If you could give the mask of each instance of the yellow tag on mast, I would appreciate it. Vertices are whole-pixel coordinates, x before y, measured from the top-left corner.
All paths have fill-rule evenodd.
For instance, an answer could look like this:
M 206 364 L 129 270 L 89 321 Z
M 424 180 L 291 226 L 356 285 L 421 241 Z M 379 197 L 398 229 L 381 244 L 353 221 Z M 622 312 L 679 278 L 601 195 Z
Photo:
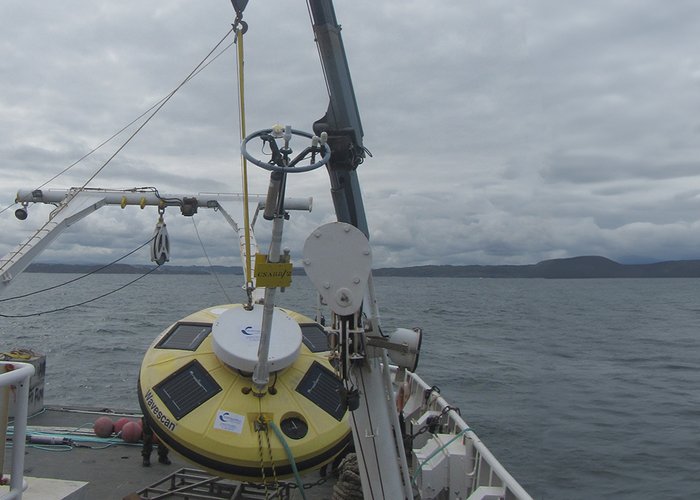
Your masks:
M 276 263 L 268 262 L 266 255 L 258 253 L 255 260 L 255 276 L 257 286 L 267 288 L 285 288 L 290 286 L 292 281 L 292 271 L 293 267 L 291 262 L 280 262 Z

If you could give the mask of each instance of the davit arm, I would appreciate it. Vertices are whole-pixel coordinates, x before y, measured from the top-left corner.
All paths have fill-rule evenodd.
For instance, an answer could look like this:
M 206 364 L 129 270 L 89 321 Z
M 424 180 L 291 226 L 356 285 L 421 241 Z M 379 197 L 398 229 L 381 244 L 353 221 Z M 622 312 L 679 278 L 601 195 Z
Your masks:
M 240 205 L 243 201 L 243 196 L 239 194 L 211 193 L 187 194 L 169 194 L 159 195 L 152 190 L 130 190 L 84 189 L 73 188 L 69 189 L 19 190 L 16 201 L 22 203 L 26 214 L 26 208 L 29 203 L 41 203 L 58 205 L 46 223 L 30 237 L 9 253 L 0 259 L 0 295 L 10 283 L 64 231 L 68 228 L 104 206 L 113 205 L 124 207 L 128 205 L 165 207 L 170 206 L 181 206 L 183 200 L 189 200 L 191 215 L 199 208 L 208 208 L 220 211 L 232 228 L 238 233 L 239 227 L 230 213 L 232 204 Z M 310 211 L 312 206 L 312 198 L 291 198 L 284 201 L 288 210 L 299 210 Z M 250 195 L 250 201 L 258 203 L 258 209 L 264 207 L 265 195 Z M 243 259 L 244 246 L 241 242 L 240 247 Z

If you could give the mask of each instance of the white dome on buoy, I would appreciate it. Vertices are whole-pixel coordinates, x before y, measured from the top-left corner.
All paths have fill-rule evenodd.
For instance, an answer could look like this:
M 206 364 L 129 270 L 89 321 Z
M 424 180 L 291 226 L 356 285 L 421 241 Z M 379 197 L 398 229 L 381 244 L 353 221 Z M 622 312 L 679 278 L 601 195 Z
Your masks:
M 260 331 L 264 306 L 255 305 L 251 311 L 241 307 L 229 309 L 222 313 L 212 325 L 212 348 L 217 357 L 228 366 L 243 372 L 252 373 L 258 361 L 258 348 L 260 340 Z M 268 362 L 270 372 L 279 371 L 291 365 L 299 354 L 302 342 L 302 333 L 298 323 L 281 309 L 275 308 L 273 314 Z

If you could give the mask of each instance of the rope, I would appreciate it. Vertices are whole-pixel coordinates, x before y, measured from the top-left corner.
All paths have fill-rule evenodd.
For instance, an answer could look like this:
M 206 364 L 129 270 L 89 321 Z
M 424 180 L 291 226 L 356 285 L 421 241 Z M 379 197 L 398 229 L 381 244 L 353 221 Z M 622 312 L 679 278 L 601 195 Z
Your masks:
M 4 361 L 9 360 L 13 361 L 18 360 L 29 360 L 37 355 L 33 350 L 29 349 L 16 349 L 8 352 L 0 352 L 0 361 Z M 6 367 L 6 371 L 11 371 L 13 368 Z
M 7 206 L 1 210 L 0 209 L 0 214 L 4 213 L 6 211 L 11 208 L 15 205 L 17 204 L 17 202 L 13 202 L 13 203 Z
M 150 121 L 179 90 L 181 88 L 192 78 L 199 68 L 203 66 L 209 58 L 224 41 L 234 29 L 230 29 L 224 36 L 203 59 L 174 90 L 169 93 L 147 118 L 127 139 L 82 186 L 78 192 L 82 191 L 90 183 L 129 143 Z
M 71 169 L 79 163 L 97 151 L 117 137 L 130 127 L 137 122 L 164 101 L 167 97 L 167 95 L 156 102 L 151 106 L 130 122 L 124 126 L 107 139 L 103 141 L 97 146 L 92 149 L 77 160 L 43 183 L 35 188 L 34 190 L 40 189 L 59 177 Z M 207 63 L 202 66 L 187 79 L 187 81 L 192 80 L 206 68 L 216 60 L 232 46 L 236 42 L 232 42 L 227 45 L 217 54 L 210 59 Z M 0 210 L 0 215 L 18 203 L 14 202 Z
M 222 291 L 229 304 L 233 302 L 231 298 L 224 287 L 214 269 L 205 247 L 199 233 L 197 225 L 195 221 L 194 217 L 191 217 L 195 232 L 201 247 L 204 255 L 208 263 L 211 273 L 214 277 Z
M 117 263 L 136 252 L 151 242 L 154 238 L 151 238 L 140 246 L 121 257 L 99 268 L 78 277 L 56 285 L 43 289 L 16 296 L 0 299 L 0 303 L 3 302 L 24 298 L 62 287 L 97 273 Z
M 116 437 L 101 438 L 91 434 L 80 434 L 79 432 L 82 427 L 90 426 L 93 424 L 84 424 L 74 430 L 66 430 L 62 432 L 47 432 L 39 430 L 35 430 L 31 427 L 27 428 L 27 441 L 26 446 L 47 451 L 69 451 L 75 448 L 83 448 L 95 450 L 105 449 L 114 446 L 119 446 L 136 447 L 142 445 L 138 443 L 128 443 L 120 438 Z M 55 444 L 40 443 L 31 443 L 31 436 L 42 436 L 55 438 L 62 441 Z M 14 426 L 10 425 L 8 428 L 8 436 L 14 438 Z M 97 445 L 93 446 L 85 443 L 94 443 Z M 7 444 L 11 447 L 11 441 Z
M 248 297 L 248 307 L 252 306 L 253 279 L 252 274 L 251 240 L 250 229 L 249 198 L 248 186 L 247 160 L 241 153 L 241 161 L 243 200 L 244 238 L 245 250 L 246 255 L 244 269 L 245 267 L 246 290 Z M 239 27 L 236 31 L 237 59 L 239 122 L 241 141 L 245 140 L 246 134 L 245 111 L 244 72 L 243 28 Z
M 359 466 L 356 453 L 349 453 L 343 460 L 339 466 L 338 470 L 339 474 L 339 478 L 333 489 L 332 500 L 361 500 L 364 498 L 362 488 L 361 479 L 359 473 Z
M 262 434 L 265 434 L 267 449 L 271 466 L 273 478 L 273 483 L 278 497 L 283 498 L 281 484 L 277 477 L 275 465 L 273 457 L 269 433 L 269 426 L 272 422 L 268 422 L 262 412 L 262 402 L 259 398 L 259 416 L 255 424 L 255 429 L 257 433 L 260 462 L 261 474 L 265 493 L 265 497 L 267 500 L 269 494 L 268 490 L 267 479 L 265 472 L 265 463 L 262 439 Z
M 133 280 L 111 291 L 85 301 L 55 309 L 43 311 L 36 313 L 14 315 L 0 314 L 0 317 L 7 318 L 24 318 L 38 316 L 45 314 L 53 313 L 62 311 L 87 304 L 93 302 L 117 292 L 127 287 L 152 273 L 160 267 L 155 265 L 155 267 Z
M 265 435 L 267 443 L 268 452 L 270 460 L 274 483 L 279 498 L 282 498 L 282 494 L 281 485 L 277 477 L 275 465 L 273 457 L 270 438 L 269 433 L 269 426 L 267 420 L 265 423 Z
M 58 173 L 34 189 L 35 190 L 42 188 L 65 173 L 113 140 L 159 105 L 169 97 L 167 95 L 156 102 L 142 113 L 105 140 L 78 159 L 66 167 Z M 192 80 L 194 78 L 230 48 L 236 42 L 231 42 L 219 52 L 187 78 L 186 81 Z M 0 210 L 0 214 L 17 204 L 17 201 Z M 171 93 L 175 93 L 174 89 Z

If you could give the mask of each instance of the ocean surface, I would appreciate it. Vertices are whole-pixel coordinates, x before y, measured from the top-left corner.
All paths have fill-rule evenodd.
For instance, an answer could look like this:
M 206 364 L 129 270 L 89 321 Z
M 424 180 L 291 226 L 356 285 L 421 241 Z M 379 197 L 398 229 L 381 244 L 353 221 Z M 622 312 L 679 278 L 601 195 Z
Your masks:
M 422 326 L 425 333 L 418 372 L 430 384 L 438 385 L 445 399 L 460 407 L 464 418 L 501 461 L 536 499 L 700 499 L 700 279 L 593 279 L 589 280 L 382 278 L 375 279 L 383 328 Z M 47 354 L 45 403 L 92 405 L 115 408 L 137 408 L 135 385 L 142 355 L 155 336 L 177 319 L 202 308 L 229 302 L 213 276 L 171 276 L 153 274 L 114 294 L 85 306 L 28 318 L 0 318 L 0 351 L 27 347 Z M 98 274 L 62 288 L 0 304 L 1 314 L 30 314 L 81 302 L 115 289 L 136 276 Z M 278 296 L 280 305 L 313 315 L 314 293 L 305 277 L 295 277 L 293 287 Z M 66 281 L 75 275 L 26 273 L 20 276 L 1 298 L 7 298 Z M 232 301 L 241 301 L 240 276 L 220 277 Z

